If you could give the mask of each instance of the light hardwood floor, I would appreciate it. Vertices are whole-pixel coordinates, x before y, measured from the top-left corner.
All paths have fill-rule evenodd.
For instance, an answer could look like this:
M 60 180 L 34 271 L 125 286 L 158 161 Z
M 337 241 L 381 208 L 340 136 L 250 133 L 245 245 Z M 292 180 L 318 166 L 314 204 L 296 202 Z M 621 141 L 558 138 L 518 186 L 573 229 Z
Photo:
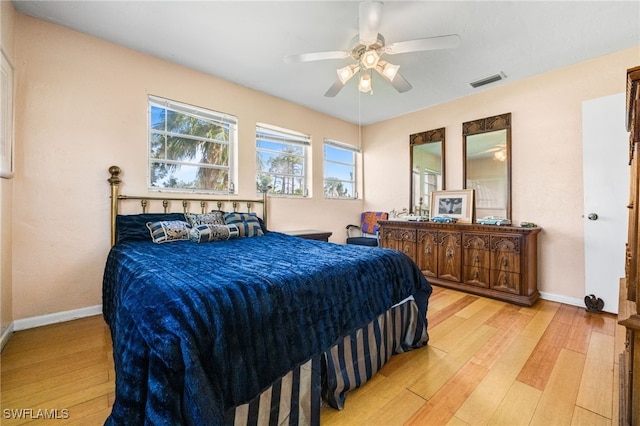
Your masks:
M 428 311 L 430 342 L 427 347 L 393 357 L 371 381 L 348 396 L 344 411 L 322 408 L 322 425 L 618 425 L 618 355 L 623 349 L 623 332 L 614 315 L 589 313 L 581 308 L 540 300 L 531 309 L 435 287 Z M 112 349 L 108 328 L 99 316 L 14 333 L 1 355 L 1 424 L 8 425 L 27 424 L 29 420 L 10 418 L 14 410 L 31 409 L 34 417 L 42 409 L 67 419 L 35 420 L 31 424 L 62 424 L 102 425 L 114 400 L 114 381 Z

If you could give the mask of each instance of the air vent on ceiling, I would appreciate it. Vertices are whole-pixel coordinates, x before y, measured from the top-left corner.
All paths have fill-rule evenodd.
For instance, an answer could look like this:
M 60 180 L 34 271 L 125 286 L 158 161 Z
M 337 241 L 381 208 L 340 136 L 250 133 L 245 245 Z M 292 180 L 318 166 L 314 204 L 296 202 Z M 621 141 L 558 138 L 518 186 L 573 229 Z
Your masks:
M 507 77 L 506 76 L 503 72 L 498 72 L 500 73 L 496 74 L 474 81 L 469 83 L 473 88 L 477 88 L 503 79 Z

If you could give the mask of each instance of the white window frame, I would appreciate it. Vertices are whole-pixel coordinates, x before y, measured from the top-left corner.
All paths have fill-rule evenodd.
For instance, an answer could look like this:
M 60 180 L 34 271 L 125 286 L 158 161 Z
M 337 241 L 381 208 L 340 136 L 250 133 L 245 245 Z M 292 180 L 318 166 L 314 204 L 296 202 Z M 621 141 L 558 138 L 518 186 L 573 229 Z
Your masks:
M 413 187 L 415 188 L 413 196 L 416 201 L 416 205 L 414 207 L 414 213 L 421 215 L 423 213 L 416 210 L 419 208 L 419 199 L 422 198 L 422 209 L 425 210 L 430 211 L 431 206 L 430 205 L 431 193 L 438 190 L 439 187 L 441 187 L 442 177 L 436 170 L 426 168 L 422 170 L 422 176 L 417 168 L 413 170 Z M 422 192 L 425 196 L 420 197 L 420 188 L 422 185 Z
M 357 178 L 358 174 L 358 156 L 361 152 L 360 147 L 334 140 L 329 139 L 325 139 L 323 146 L 323 192 L 326 199 L 358 199 L 358 182 Z M 344 166 L 350 166 L 353 168 L 352 173 L 352 180 L 340 180 L 343 182 L 347 182 L 353 186 L 353 192 L 352 196 L 332 196 L 327 194 L 326 191 L 327 179 L 332 177 L 327 176 L 327 163 L 338 164 Z M 326 159 L 326 146 L 351 152 L 353 161 L 352 163 L 344 163 Z
M 236 116 L 150 95 L 148 95 L 148 172 L 147 181 L 148 189 L 152 191 L 162 191 L 196 193 L 225 194 L 236 194 L 234 183 L 237 179 L 236 154 L 238 135 L 238 120 Z M 205 143 L 209 142 L 217 144 L 227 145 L 228 155 L 226 164 L 205 165 L 194 161 L 187 161 L 173 160 L 166 158 L 166 150 L 164 159 L 153 158 L 151 150 L 153 135 L 162 135 L 166 137 L 177 136 Z M 195 167 L 222 170 L 227 170 L 226 189 L 220 190 L 208 188 L 177 188 L 158 186 L 152 186 L 151 178 L 152 174 L 151 170 L 154 163 L 158 164 L 191 166 Z M 221 139 L 213 139 L 185 134 L 170 133 L 167 129 L 153 129 L 152 124 L 151 111 L 153 106 L 187 115 L 226 128 L 225 137 Z
M 276 196 L 300 198 L 309 197 L 308 182 L 308 153 L 311 142 L 311 137 L 299 132 L 262 123 L 257 123 L 256 128 L 256 190 L 260 194 L 262 189 L 266 189 L 263 178 L 265 175 L 271 177 L 267 183 L 267 185 L 272 187 L 268 189 L 268 196 Z M 298 148 L 302 147 L 302 154 L 294 155 L 302 160 L 302 169 L 300 174 L 279 173 L 260 170 L 259 164 L 263 163 L 259 160 L 261 154 L 280 154 L 281 152 L 259 147 L 259 141 L 267 141 Z M 285 178 L 298 179 L 302 179 L 302 191 L 299 193 L 286 193 L 277 190 L 274 186 L 275 179 L 287 179 Z M 282 188 L 284 191 L 284 182 Z
M 9 61 L 3 49 L 0 49 L 1 56 L 0 71 L 0 178 L 4 178 L 9 179 L 14 177 L 14 167 L 15 163 L 14 156 L 14 87 L 13 66 Z

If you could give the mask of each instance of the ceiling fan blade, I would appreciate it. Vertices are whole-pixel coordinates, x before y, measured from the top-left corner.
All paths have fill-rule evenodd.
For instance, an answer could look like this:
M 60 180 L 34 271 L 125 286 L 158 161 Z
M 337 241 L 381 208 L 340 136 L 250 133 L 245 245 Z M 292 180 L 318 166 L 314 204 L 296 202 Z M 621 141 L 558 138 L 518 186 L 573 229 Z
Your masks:
M 391 82 L 392 86 L 400 93 L 403 93 L 409 91 L 412 87 L 412 86 L 401 74 L 397 73 L 394 78 Z
M 350 52 L 346 51 L 326 51 L 324 52 L 320 52 L 288 55 L 284 58 L 284 62 L 288 64 L 294 63 L 316 61 L 320 60 L 337 59 L 342 59 L 350 57 Z
M 431 50 L 454 48 L 458 47 L 462 41 L 459 35 L 454 34 L 452 35 L 448 35 L 425 38 L 393 43 L 388 45 L 384 48 L 384 52 L 388 54 L 395 54 Z
M 327 91 L 324 95 L 326 97 L 335 97 L 341 90 L 345 85 L 345 83 L 342 83 L 340 79 L 337 79 L 334 83 Z
M 380 24 L 382 12 L 382 2 L 376 1 L 366 1 L 359 4 L 359 40 L 361 44 L 368 46 L 375 43 L 378 38 L 378 31 Z

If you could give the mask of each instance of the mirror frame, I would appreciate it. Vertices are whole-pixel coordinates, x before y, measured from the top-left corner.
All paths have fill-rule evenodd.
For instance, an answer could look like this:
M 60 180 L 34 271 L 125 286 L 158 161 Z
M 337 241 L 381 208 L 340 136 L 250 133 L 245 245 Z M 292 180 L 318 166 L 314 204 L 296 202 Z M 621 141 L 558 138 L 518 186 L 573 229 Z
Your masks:
M 511 180 L 511 113 L 506 113 L 498 115 L 484 118 L 463 123 L 463 187 L 467 189 L 467 137 L 478 134 L 502 130 L 506 130 L 506 180 L 506 217 L 512 220 L 511 191 L 512 184 Z
M 445 127 L 435 129 L 413 134 L 410 135 L 410 161 L 409 186 L 410 190 L 409 211 L 413 212 L 414 208 L 413 201 L 413 147 L 421 145 L 431 143 L 441 142 L 441 160 L 442 188 L 443 191 L 446 186 L 445 161 Z

